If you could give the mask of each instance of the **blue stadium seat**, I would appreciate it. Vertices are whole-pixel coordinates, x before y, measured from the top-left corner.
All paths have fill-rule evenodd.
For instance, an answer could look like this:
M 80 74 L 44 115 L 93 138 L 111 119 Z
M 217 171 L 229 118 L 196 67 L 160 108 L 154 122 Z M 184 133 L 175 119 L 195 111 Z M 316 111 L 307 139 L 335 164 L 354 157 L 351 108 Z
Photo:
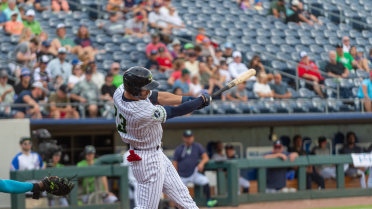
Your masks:
M 299 94 L 301 98 L 312 98 L 316 97 L 315 93 L 314 92 L 309 90 L 310 89 L 304 88 L 300 88 L 299 90 Z
M 366 71 L 358 69 L 356 72 L 357 76 L 357 77 L 362 78 L 369 78 L 369 73 L 366 72 Z
M 281 45 L 285 43 L 285 40 L 278 36 L 272 36 L 271 39 L 271 43 L 277 45 Z
M 296 45 L 300 43 L 299 39 L 297 37 L 293 36 L 287 36 L 285 39 L 286 43 L 290 45 Z

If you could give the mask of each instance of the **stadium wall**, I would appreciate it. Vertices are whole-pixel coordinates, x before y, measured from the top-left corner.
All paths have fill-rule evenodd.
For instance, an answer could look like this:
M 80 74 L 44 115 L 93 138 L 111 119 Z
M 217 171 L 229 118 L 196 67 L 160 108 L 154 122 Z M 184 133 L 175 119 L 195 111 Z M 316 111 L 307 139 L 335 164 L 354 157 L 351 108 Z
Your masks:
M 0 154 L 0 159 L 2 159 L 0 165 L 0 179 L 9 179 L 9 172 L 10 166 L 12 159 L 20 150 L 19 145 L 19 141 L 20 137 L 30 137 L 30 123 L 29 119 L 11 119 L 7 120 L 0 120 L 0 147 L 1 145 Z M 0 208 L 10 208 L 10 194 L 0 193 Z

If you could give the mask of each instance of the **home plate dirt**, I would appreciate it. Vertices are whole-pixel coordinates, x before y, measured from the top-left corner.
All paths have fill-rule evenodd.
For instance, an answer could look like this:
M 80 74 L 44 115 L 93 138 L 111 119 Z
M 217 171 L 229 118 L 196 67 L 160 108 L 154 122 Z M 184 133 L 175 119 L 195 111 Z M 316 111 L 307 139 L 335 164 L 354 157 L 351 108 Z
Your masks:
M 275 208 L 296 209 L 314 209 L 318 208 L 337 207 L 357 206 L 361 206 L 366 205 L 366 206 L 362 208 L 372 208 L 372 197 L 353 197 L 351 198 L 341 198 L 321 199 L 307 200 L 285 201 L 273 202 L 257 203 L 247 204 L 241 205 L 237 207 L 219 207 L 226 209 L 271 209 Z

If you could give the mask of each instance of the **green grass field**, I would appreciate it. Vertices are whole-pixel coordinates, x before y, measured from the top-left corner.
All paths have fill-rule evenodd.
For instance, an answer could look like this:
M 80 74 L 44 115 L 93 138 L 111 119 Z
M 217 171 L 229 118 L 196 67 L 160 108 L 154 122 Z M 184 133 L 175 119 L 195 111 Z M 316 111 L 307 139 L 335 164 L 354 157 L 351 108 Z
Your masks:
M 316 208 L 319 209 L 372 209 L 372 205 L 361 205 L 359 206 L 352 206 L 338 207 L 334 207 L 320 208 Z

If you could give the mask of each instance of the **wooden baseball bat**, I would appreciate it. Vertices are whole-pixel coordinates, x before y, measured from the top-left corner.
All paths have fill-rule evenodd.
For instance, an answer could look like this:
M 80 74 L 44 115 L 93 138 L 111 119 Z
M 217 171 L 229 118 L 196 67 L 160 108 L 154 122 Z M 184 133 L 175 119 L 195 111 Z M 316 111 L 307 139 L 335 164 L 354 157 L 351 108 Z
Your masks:
M 256 75 L 256 70 L 252 69 L 249 69 L 249 70 L 242 74 L 238 77 L 231 81 L 224 87 L 216 92 L 212 94 L 212 97 L 214 97 L 220 94 L 225 91 L 230 89 L 235 86 L 241 83 L 242 83 L 247 80 L 251 77 L 255 75 Z

